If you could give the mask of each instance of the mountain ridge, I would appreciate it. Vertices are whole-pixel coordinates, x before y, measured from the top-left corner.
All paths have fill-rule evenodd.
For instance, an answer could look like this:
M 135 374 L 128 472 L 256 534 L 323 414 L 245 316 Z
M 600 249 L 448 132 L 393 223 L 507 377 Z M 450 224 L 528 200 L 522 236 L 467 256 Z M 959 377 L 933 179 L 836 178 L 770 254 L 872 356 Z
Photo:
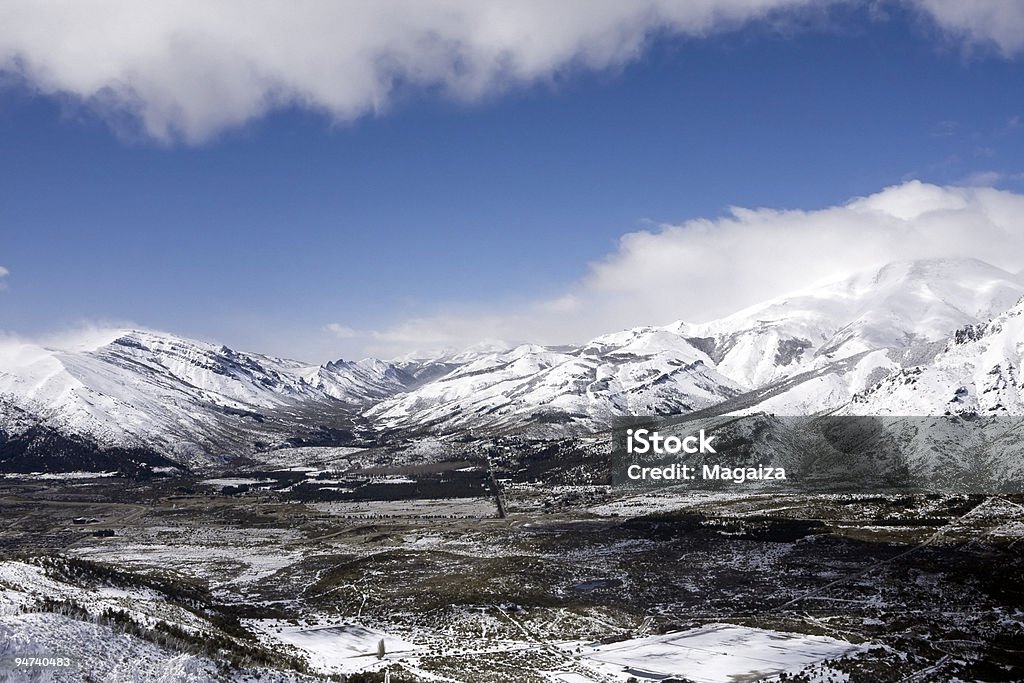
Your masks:
M 835 409 L 912 358 L 935 352 L 934 346 L 963 324 L 979 324 L 1024 297 L 1024 282 L 1016 275 L 975 259 L 932 259 L 896 262 L 754 305 L 718 320 L 697 324 L 680 321 L 659 327 L 645 326 L 602 335 L 568 352 L 556 353 L 547 347 L 524 345 L 511 352 L 488 355 L 469 365 L 475 371 L 471 378 L 463 367 L 426 386 L 382 401 L 368 411 L 368 416 L 396 429 L 428 425 L 434 430 L 451 431 L 468 427 L 472 417 L 492 428 L 528 430 L 533 434 L 551 434 L 554 429 L 538 427 L 537 406 L 550 406 L 549 414 L 584 431 L 606 425 L 613 417 L 632 413 L 657 415 L 698 410 L 805 375 L 806 379 L 745 409 L 801 415 Z M 692 377 L 695 387 L 678 386 L 666 397 L 644 385 L 637 375 L 618 386 L 618 397 L 592 390 L 609 388 L 600 382 L 619 375 L 633 356 L 638 373 L 648 372 L 651 383 L 665 383 L 675 367 L 701 362 L 701 377 Z M 504 371 L 512 355 L 531 355 L 548 366 L 515 378 Z M 522 385 L 533 383 L 539 372 L 568 384 L 528 393 L 532 400 L 521 400 Z M 647 403 L 630 399 L 649 392 L 655 400 Z M 495 375 L 487 378 L 487 366 L 493 366 Z M 688 391 L 693 400 L 679 399 Z
M 761 303 L 711 322 L 644 326 L 606 334 L 572 347 L 547 347 L 533 344 L 399 360 L 337 360 L 319 365 L 234 350 L 222 345 L 144 330 L 113 330 L 75 347 L 53 348 L 8 339 L 0 352 L 0 442 L 13 449 L 21 435 L 33 432 L 64 435 L 99 449 L 145 450 L 195 468 L 265 449 L 298 444 L 351 442 L 359 434 L 526 434 L 544 439 L 596 432 L 626 415 L 674 415 L 728 406 L 743 413 L 812 414 L 865 404 L 866 392 L 911 370 L 948 357 L 954 333 L 972 343 L 992 336 L 992 322 L 1024 297 L 1022 277 L 973 259 L 934 259 L 893 263 Z M 1003 368 L 1019 368 L 1019 356 L 1004 354 Z M 1002 378 L 1008 387 L 1019 385 L 1019 374 Z M 1004 327 L 1020 337 L 1024 331 L 1004 321 Z

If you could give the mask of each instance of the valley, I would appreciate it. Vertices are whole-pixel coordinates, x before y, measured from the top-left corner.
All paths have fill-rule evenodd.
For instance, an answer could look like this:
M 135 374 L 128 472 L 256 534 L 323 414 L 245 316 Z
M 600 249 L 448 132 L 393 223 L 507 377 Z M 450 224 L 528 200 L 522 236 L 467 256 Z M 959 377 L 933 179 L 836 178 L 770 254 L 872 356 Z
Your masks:
M 280 470 L 249 466 L 209 476 L 151 478 L 10 476 L 0 479 L 0 629 L 23 654 L 73 657 L 77 665 L 71 680 L 103 680 L 117 664 L 98 654 L 122 639 L 155 667 L 180 667 L 179 680 L 382 680 L 386 669 L 393 681 L 501 681 L 513 670 L 522 681 L 733 680 L 811 680 L 890 681 L 961 677 L 1011 681 L 1020 678 L 1019 652 L 1024 646 L 1024 596 L 1018 579 L 1024 571 L 1024 499 L 1020 496 L 702 493 L 671 488 L 628 494 L 600 483 L 568 485 L 561 482 L 575 466 L 598 467 L 586 452 L 494 463 L 505 514 L 501 515 L 486 471 L 488 462 L 472 452 L 454 461 L 350 469 L 354 453 L 309 448 L 305 466 Z M 73 641 L 56 637 L 69 629 L 91 634 Z

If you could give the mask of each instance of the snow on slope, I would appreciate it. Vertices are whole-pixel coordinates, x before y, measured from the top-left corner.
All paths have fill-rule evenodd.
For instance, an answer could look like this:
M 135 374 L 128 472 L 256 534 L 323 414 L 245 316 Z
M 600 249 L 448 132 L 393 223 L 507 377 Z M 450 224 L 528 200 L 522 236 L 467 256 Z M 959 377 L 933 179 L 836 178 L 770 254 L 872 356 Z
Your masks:
M 900 453 L 909 474 L 957 492 L 1020 491 L 1024 477 L 1024 385 L 1020 369 L 1024 354 L 1024 298 L 1013 307 L 985 324 L 969 325 L 957 330 L 939 353 L 927 363 L 905 367 L 857 396 L 835 414 L 878 416 L 890 443 L 886 450 Z
M 0 429 L 9 435 L 23 432 L 34 420 L 59 432 L 87 437 L 102 446 L 139 447 L 150 448 L 184 462 L 195 463 L 224 454 L 244 452 L 258 440 L 272 440 L 275 434 L 287 436 L 290 426 L 303 413 L 313 409 L 330 424 L 356 407 L 404 389 L 405 373 L 380 361 L 338 362 L 311 367 L 298 362 L 240 352 L 221 346 L 160 333 L 117 329 L 85 346 L 69 350 L 55 349 L 22 342 L 5 342 L 0 354 L 0 397 L 5 407 L 0 415 Z
M 310 367 L 300 370 L 297 374 L 310 386 L 333 398 L 353 404 L 364 404 L 370 401 L 388 397 L 405 390 L 418 382 L 415 374 L 395 364 L 371 358 L 358 361 L 348 361 L 340 360 L 329 362 L 321 366 Z
M 704 325 L 679 322 L 663 327 L 643 327 L 599 337 L 579 348 L 565 350 L 526 345 L 506 352 L 481 355 L 431 384 L 387 400 L 369 410 L 367 415 L 388 427 L 439 430 L 528 428 L 535 435 L 552 435 L 580 429 L 606 427 L 615 416 L 685 413 L 727 400 L 743 401 L 742 393 L 763 390 L 741 408 L 789 414 L 809 414 L 834 409 L 918 355 L 927 356 L 935 342 L 965 324 L 981 322 L 1006 309 L 1024 295 L 1022 278 L 975 259 L 942 259 L 895 263 L 757 305 Z
M 640 328 L 596 338 L 583 347 L 563 350 L 527 344 L 506 352 L 485 355 L 416 390 L 381 403 L 367 414 L 388 427 L 458 429 L 497 431 L 528 426 L 535 435 L 556 434 L 600 428 L 617 416 L 633 414 L 675 414 L 709 406 L 743 391 L 739 385 L 716 372 L 708 356 L 678 335 L 661 328 Z
M 725 318 L 701 325 L 677 324 L 677 330 L 708 351 L 721 373 L 748 387 L 759 388 L 808 372 L 808 378 L 757 405 L 756 409 L 782 414 L 802 415 L 839 408 L 855 395 L 909 362 L 917 362 L 937 350 L 936 344 L 964 325 L 981 323 L 1009 308 L 1024 295 L 1024 278 L 974 259 L 934 259 L 895 263 L 748 308 Z
M 902 369 L 855 398 L 845 411 L 858 414 L 875 415 L 1024 415 L 1024 378 L 1021 373 L 1024 356 L 1024 298 L 1012 308 L 985 324 L 967 326 L 955 332 L 945 347 L 930 363 Z
M 902 347 L 943 338 L 962 325 L 986 320 L 1013 305 L 1024 293 L 1024 282 L 1016 275 L 974 259 L 944 259 L 894 263 L 803 292 L 762 303 L 722 319 L 700 325 L 678 324 L 679 333 L 705 340 L 720 371 L 747 386 L 760 386 L 792 374 L 794 365 L 807 369 L 869 350 Z
M 98 619 L 108 609 L 124 613 L 135 623 L 151 629 L 159 623 L 167 623 L 190 632 L 204 632 L 210 626 L 190 611 L 163 599 L 158 592 L 145 588 L 123 588 L 106 585 L 80 586 L 50 577 L 38 566 L 15 561 L 1 561 L 0 566 L 0 660 L 6 666 L 0 667 L 0 681 L 109 681 L 119 683 L 203 683 L 215 680 L 228 680 L 251 683 L 297 683 L 316 679 L 296 673 L 266 669 L 243 669 L 227 673 L 219 662 L 207 657 L 175 651 L 157 645 L 128 630 Z M 42 600 L 73 603 L 89 615 L 70 615 L 40 609 Z M 15 658 L 67 659 L 67 665 L 16 669 Z

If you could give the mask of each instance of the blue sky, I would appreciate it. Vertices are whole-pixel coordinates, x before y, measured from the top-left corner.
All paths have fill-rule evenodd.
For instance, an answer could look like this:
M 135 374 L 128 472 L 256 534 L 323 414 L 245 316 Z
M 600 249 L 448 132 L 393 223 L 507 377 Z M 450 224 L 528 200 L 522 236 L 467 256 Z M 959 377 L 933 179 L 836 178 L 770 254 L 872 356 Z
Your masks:
M 621 260 L 624 233 L 654 234 L 697 218 L 720 219 L 731 206 L 819 211 L 917 179 L 938 186 L 993 186 L 1005 196 L 1024 193 L 1024 74 L 1020 46 L 1003 37 L 944 25 L 943 15 L 889 2 L 882 13 L 858 6 L 746 16 L 708 29 L 647 27 L 640 46 L 612 59 L 557 61 L 535 73 L 450 89 L 442 79 L 396 84 L 368 111 L 301 96 L 220 116 L 217 90 L 145 94 L 152 79 L 137 88 L 141 98 L 195 97 L 175 106 L 200 112 L 152 121 L 137 108 L 31 66 L 33 58 L 58 75 L 44 48 L 23 45 L 21 62 L 7 61 L 0 100 L 0 265 L 7 271 L 0 297 L 0 330 L 29 337 L 84 324 L 133 324 L 220 341 L 236 347 L 316 360 L 469 343 L 475 338 L 524 336 L 546 342 L 573 341 L 627 325 L 701 315 L 699 302 L 639 307 L 635 320 L 619 308 L 568 325 L 559 311 L 579 308 L 581 291 L 597 302 L 604 285 L 594 265 Z M 562 319 L 562 325 L 521 325 L 537 309 Z

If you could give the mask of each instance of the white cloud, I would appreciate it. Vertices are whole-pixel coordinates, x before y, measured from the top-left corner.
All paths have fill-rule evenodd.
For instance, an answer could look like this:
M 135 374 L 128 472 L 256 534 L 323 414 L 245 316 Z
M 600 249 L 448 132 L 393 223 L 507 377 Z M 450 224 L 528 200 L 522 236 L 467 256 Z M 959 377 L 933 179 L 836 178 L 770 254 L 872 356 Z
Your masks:
M 6 285 L 5 278 L 9 275 L 9 271 L 6 267 L 0 266 L 0 290 L 6 289 Z
M 749 305 L 823 281 L 895 260 L 942 257 L 975 257 L 1017 273 L 1024 265 L 1024 195 L 985 187 L 939 187 L 914 180 L 835 207 L 811 211 L 733 208 L 724 218 L 691 220 L 681 224 L 625 234 L 614 252 L 591 266 L 587 275 L 567 292 L 509 311 L 449 312 L 404 321 L 375 335 L 365 350 L 381 355 L 469 344 L 487 338 L 555 344 L 583 341 L 596 335 L 636 325 L 665 324 L 678 319 L 701 322 L 727 315 Z
M 990 187 L 998 184 L 1007 178 L 1006 174 L 992 170 L 978 171 L 969 174 L 957 182 L 958 185 L 971 186 L 985 186 Z
M 0 329 L 0 359 L 9 360 L 12 366 L 24 361 L 29 357 L 45 354 L 44 349 L 51 349 L 69 352 L 85 352 L 95 350 L 110 343 L 131 329 L 144 330 L 148 329 L 128 323 L 97 322 L 82 321 L 68 328 L 27 335 Z
M 953 35 L 970 43 L 994 46 L 1005 56 L 1012 57 L 1024 52 L 1024 3 L 1019 0 L 912 0 L 913 4 L 923 11 L 942 28 Z
M 0 69 L 18 74 L 44 94 L 70 95 L 90 103 L 114 119 L 135 118 L 147 134 L 161 140 L 201 141 L 222 129 L 243 123 L 276 107 L 292 105 L 322 111 L 340 122 L 386 108 L 398 88 L 412 86 L 471 100 L 510 86 L 547 79 L 565 68 L 605 69 L 637 58 L 654 30 L 699 36 L 768 15 L 771 11 L 809 4 L 813 0 L 726 0 L 683 2 L 672 0 L 559 0 L 373 0 L 299 0 L 251 3 L 216 0 L 200 2 L 97 0 L 12 0 L 0 4 Z
M 639 57 L 654 33 L 701 37 L 767 18 L 784 21 L 802 8 L 822 9 L 820 0 L 472 0 L 299 0 L 268 2 L 147 0 L 8 0 L 0 4 L 0 71 L 15 75 L 37 91 L 87 103 L 117 125 L 130 121 L 153 139 L 198 142 L 285 105 L 320 111 L 339 122 L 387 109 L 397 92 L 410 87 L 472 101 L 510 87 L 548 80 L 574 68 L 598 70 L 619 66 Z M 942 27 L 966 40 L 996 44 L 1005 55 L 1017 54 L 1024 46 L 1024 10 L 1017 0 L 909 0 Z
M 330 323 L 323 328 L 332 335 L 340 339 L 351 339 L 360 336 L 360 333 L 356 330 L 354 328 L 337 323 Z

